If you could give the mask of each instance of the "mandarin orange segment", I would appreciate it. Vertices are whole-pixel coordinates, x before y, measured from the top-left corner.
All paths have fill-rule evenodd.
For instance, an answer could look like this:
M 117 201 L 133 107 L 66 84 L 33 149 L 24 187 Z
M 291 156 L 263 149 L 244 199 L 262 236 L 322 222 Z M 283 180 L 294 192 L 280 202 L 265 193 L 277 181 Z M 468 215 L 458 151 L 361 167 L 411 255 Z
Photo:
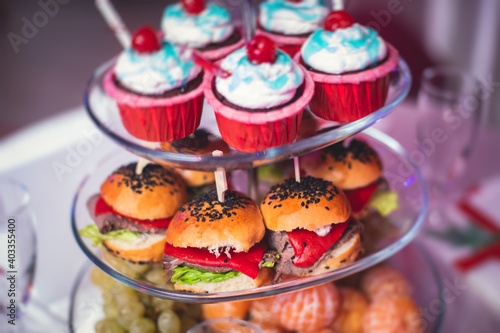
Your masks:
M 289 294 L 283 294 L 276 297 L 275 302 L 275 306 L 277 310 L 277 316 L 282 327 L 294 331 L 315 330 L 330 326 L 339 313 L 340 305 L 340 295 L 338 289 L 331 283 L 321 285 Z

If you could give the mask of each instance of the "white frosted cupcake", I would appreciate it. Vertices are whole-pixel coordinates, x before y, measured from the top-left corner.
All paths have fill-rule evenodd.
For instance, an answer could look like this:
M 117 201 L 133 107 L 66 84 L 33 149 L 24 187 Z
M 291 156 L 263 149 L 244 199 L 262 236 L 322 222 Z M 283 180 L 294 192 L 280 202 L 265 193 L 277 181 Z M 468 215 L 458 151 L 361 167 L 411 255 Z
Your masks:
M 161 24 L 164 35 L 164 39 L 168 42 L 196 49 L 207 59 L 213 61 L 220 59 L 245 44 L 240 31 L 234 27 L 229 11 L 224 7 L 214 3 L 205 5 L 205 0 L 185 0 L 178 3 L 167 6 L 164 11 Z
M 257 34 L 265 35 L 275 41 L 280 49 L 286 52 L 292 57 L 299 51 L 301 46 L 312 32 L 319 28 L 329 11 L 322 0 L 267 0 L 259 5 L 258 27 Z
M 232 74 L 226 78 L 207 76 L 205 95 L 208 103 L 214 108 L 219 129 L 223 138 L 230 146 L 241 151 L 252 152 L 289 143 L 296 138 L 303 110 L 312 97 L 313 91 L 313 83 L 310 77 L 301 66 L 294 62 L 289 55 L 278 49 L 273 41 L 263 36 L 256 36 L 247 46 L 232 53 L 223 60 L 221 64 L 222 69 Z
M 324 119 L 342 122 L 354 121 L 368 115 L 384 106 L 387 97 L 389 85 L 389 74 L 396 68 L 398 60 L 398 53 L 396 49 L 382 39 L 375 30 L 356 23 L 352 17 L 345 11 L 333 11 L 325 20 L 324 27 L 315 31 L 302 46 L 300 53 L 296 55 L 295 60 L 304 65 L 311 75 L 315 83 L 315 94 L 309 105 L 312 112 L 317 116 Z

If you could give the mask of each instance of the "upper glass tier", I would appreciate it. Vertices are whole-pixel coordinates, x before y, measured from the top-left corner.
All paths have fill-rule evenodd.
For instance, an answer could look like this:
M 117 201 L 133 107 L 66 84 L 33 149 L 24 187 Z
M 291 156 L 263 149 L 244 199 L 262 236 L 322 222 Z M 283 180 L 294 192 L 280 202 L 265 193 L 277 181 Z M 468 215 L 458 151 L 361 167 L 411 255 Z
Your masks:
M 153 148 L 144 147 L 142 141 L 129 134 L 122 124 L 118 108 L 113 100 L 103 91 L 103 75 L 110 69 L 115 60 L 111 60 L 99 67 L 90 81 L 85 92 L 85 104 L 89 115 L 99 129 L 124 148 L 137 155 L 164 165 L 188 169 L 203 170 L 215 170 L 218 166 L 227 169 L 245 169 L 273 163 L 316 150 L 342 140 L 367 128 L 386 116 L 407 96 L 411 85 L 411 74 L 405 61 L 401 57 L 397 67 L 391 74 L 390 85 L 388 97 L 384 107 L 365 117 L 353 122 L 341 124 L 313 117 L 317 125 L 307 136 L 299 136 L 295 142 L 285 145 L 251 153 L 245 153 L 234 150 L 223 156 L 203 156 L 185 153 L 175 153 Z M 208 129 L 214 134 L 220 136 L 217 127 L 213 109 L 205 102 L 200 128 Z M 302 127 L 306 126 L 303 121 Z

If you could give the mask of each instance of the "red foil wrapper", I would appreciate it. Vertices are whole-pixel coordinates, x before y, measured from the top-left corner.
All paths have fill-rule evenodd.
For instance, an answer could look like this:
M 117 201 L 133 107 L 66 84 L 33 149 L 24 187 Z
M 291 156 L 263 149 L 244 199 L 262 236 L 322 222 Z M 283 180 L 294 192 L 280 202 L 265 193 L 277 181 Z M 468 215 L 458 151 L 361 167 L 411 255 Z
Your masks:
M 119 110 L 123 125 L 130 134 L 139 139 L 147 141 L 162 142 L 178 140 L 183 138 L 194 132 L 199 127 L 202 114 L 203 100 L 203 95 L 200 95 L 195 98 L 182 103 L 169 106 L 135 107 L 123 104 L 118 104 Z
M 323 119 L 341 122 L 352 122 L 368 115 L 384 106 L 387 97 L 389 85 L 389 75 L 370 82 L 362 82 L 358 84 L 333 84 L 316 82 L 314 95 L 309 105 L 311 112 Z
M 303 110 L 287 118 L 263 124 L 256 124 L 240 122 L 225 117 L 221 114 L 216 112 L 216 118 L 219 130 L 224 141 L 237 150 L 245 152 L 253 152 L 290 143 L 296 138 L 299 129 Z

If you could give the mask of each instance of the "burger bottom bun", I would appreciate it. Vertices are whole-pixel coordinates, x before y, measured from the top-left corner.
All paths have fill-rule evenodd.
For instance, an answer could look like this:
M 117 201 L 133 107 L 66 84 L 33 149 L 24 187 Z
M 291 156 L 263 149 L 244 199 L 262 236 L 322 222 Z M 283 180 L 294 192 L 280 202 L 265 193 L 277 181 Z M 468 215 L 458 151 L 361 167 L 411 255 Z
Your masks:
M 143 234 L 137 241 L 132 243 L 121 240 L 105 240 L 104 245 L 108 251 L 118 256 L 135 263 L 156 263 L 162 261 L 166 239 L 164 235 L 147 234 Z
M 321 262 L 311 273 L 308 273 L 304 276 L 310 276 L 317 275 L 329 272 L 340 268 L 348 265 L 356 261 L 362 250 L 362 247 L 360 234 L 359 232 L 352 235 L 350 239 L 341 246 L 330 250 L 329 256 L 330 258 Z
M 241 274 L 237 277 L 228 279 L 224 281 L 212 283 L 208 282 L 201 282 L 193 284 L 184 284 L 174 283 L 174 289 L 177 290 L 186 291 L 196 293 L 210 293 L 234 291 L 257 288 L 271 283 L 274 275 L 274 270 L 271 268 L 261 268 L 256 279 L 253 279 L 244 274 Z

